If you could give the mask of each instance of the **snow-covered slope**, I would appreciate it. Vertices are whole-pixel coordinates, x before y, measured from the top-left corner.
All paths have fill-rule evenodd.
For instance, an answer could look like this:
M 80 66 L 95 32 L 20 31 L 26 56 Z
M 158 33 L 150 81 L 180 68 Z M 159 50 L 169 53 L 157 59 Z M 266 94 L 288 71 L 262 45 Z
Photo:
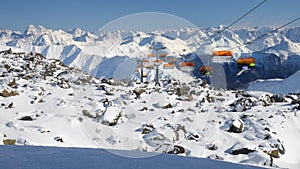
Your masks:
M 1 107 L 0 120 L 0 144 L 30 146 L 20 150 L 21 155 L 31 146 L 81 147 L 90 148 L 102 148 L 109 152 L 119 156 L 124 156 L 133 151 L 143 151 L 144 158 L 156 156 L 153 152 L 161 154 L 176 154 L 180 156 L 205 158 L 257 166 L 275 166 L 293 168 L 298 168 L 300 160 L 296 154 L 300 151 L 299 146 L 295 146 L 300 137 L 299 94 L 294 94 L 281 96 L 262 92 L 251 92 L 214 90 L 200 79 L 189 79 L 186 74 L 176 69 L 163 73 L 160 82 L 160 86 L 156 86 L 152 81 L 144 84 L 137 81 L 118 81 L 111 79 L 97 79 L 90 76 L 73 67 L 66 66 L 58 59 L 46 59 L 37 53 L 25 54 L 21 53 L 11 54 L 5 52 L 0 54 L 1 65 L 0 70 L 0 103 Z M 39 153 L 56 151 L 66 153 L 61 149 L 36 148 Z M 215 168 L 213 161 L 203 159 L 203 163 Z M 109 161 L 119 157 L 105 154 Z M 234 167 L 240 167 L 225 162 L 223 166 Z M 13 151 L 14 147 L 10 148 L 3 147 L 3 151 Z M 192 162 L 187 167 L 200 167 Z M 8 156 L 4 155 L 0 157 L 6 161 Z M 182 158 L 186 160 L 194 161 L 194 158 Z M 178 71 L 174 77 L 172 71 Z M 168 159 L 174 156 L 163 156 Z M 69 153 L 77 149 L 69 149 Z M 124 151 L 114 151 L 117 150 L 127 150 L 124 155 Z M 177 164 L 171 159 L 171 164 Z M 91 150 L 92 155 L 96 150 Z
M 276 94 L 281 94 L 296 93 L 300 93 L 300 71 L 297 72 L 286 79 L 277 79 L 263 80 L 259 80 L 249 84 L 248 90 L 259 91 L 263 91 L 270 92 Z

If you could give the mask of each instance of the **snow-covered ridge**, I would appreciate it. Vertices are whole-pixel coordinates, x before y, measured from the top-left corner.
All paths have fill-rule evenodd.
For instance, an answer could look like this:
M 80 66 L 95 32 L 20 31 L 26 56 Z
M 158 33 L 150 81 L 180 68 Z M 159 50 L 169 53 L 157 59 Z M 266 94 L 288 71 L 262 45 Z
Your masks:
M 210 55 L 213 50 L 228 49 L 232 49 L 236 59 L 244 55 L 257 58 L 258 64 L 257 73 L 243 79 L 233 79 L 233 81 L 240 81 L 244 83 L 258 79 L 281 78 L 285 78 L 291 75 L 300 69 L 300 45 L 299 28 L 287 28 L 278 32 L 274 32 L 246 46 L 242 45 L 250 41 L 275 29 L 271 27 L 258 27 L 238 29 L 231 29 L 227 30 L 221 35 L 216 36 L 216 32 L 224 26 L 200 29 L 192 28 L 186 28 L 175 30 L 168 30 L 151 32 L 123 31 L 106 32 L 100 31 L 92 33 L 77 28 L 66 31 L 62 30 L 53 30 L 40 26 L 29 25 L 27 29 L 22 33 L 5 29 L 1 29 L 0 34 L 0 45 L 18 48 L 28 53 L 33 52 L 40 53 L 47 58 L 53 58 L 61 60 L 66 65 L 76 67 L 96 77 L 103 77 L 110 78 L 119 73 L 116 70 L 124 65 L 131 67 L 136 67 L 136 63 L 132 60 L 142 57 L 146 57 L 148 53 L 152 53 L 149 48 L 153 42 L 162 42 L 167 48 L 161 53 L 166 53 L 170 56 L 180 58 L 182 54 L 190 54 L 197 57 L 201 60 L 204 55 Z M 234 70 L 230 76 L 237 74 Z M 196 77 L 198 72 L 192 72 Z M 230 70 L 235 69 L 234 65 Z M 130 70 L 131 72 L 135 69 Z

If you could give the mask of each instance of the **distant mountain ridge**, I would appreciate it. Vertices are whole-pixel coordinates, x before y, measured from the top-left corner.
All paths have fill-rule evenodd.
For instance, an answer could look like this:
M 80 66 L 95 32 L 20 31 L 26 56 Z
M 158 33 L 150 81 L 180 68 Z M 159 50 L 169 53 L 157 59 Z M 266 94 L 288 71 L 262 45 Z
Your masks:
M 77 67 L 97 77 L 112 77 L 116 68 L 121 64 L 130 64 L 135 68 L 131 59 L 139 57 L 144 57 L 151 52 L 149 48 L 151 44 L 158 41 L 163 43 L 168 48 L 162 52 L 175 57 L 181 57 L 182 54 L 189 54 L 196 55 L 202 60 L 201 56 L 211 54 L 213 50 L 226 49 L 232 49 L 236 59 L 243 55 L 249 55 L 256 58 L 259 62 L 258 65 L 265 65 L 261 71 L 267 71 L 273 69 L 273 66 L 284 66 L 280 68 L 291 68 L 291 70 L 286 70 L 287 74 L 281 75 L 278 78 L 286 77 L 297 71 L 299 67 L 300 60 L 295 57 L 300 55 L 300 27 L 282 29 L 278 32 L 274 32 L 257 40 L 255 39 L 275 29 L 271 27 L 257 27 L 237 29 L 230 29 L 223 32 L 221 36 L 215 33 L 223 29 L 224 26 L 200 29 L 190 28 L 184 28 L 176 30 L 155 31 L 150 33 L 146 32 L 130 31 L 131 32 L 121 31 L 106 32 L 100 31 L 92 33 L 78 28 L 72 29 L 65 31 L 60 29 L 56 30 L 48 29 L 40 25 L 38 26 L 30 25 L 23 33 L 6 29 L 0 29 L 0 44 L 4 46 L 15 47 L 27 52 L 35 52 L 43 54 L 47 58 L 51 58 L 60 59 L 65 65 Z M 282 61 L 279 62 L 270 61 L 270 55 Z M 103 60 L 107 64 L 116 66 L 111 68 L 107 66 L 101 67 Z M 274 76 L 267 73 L 262 73 L 268 75 L 262 75 L 261 78 L 268 78 Z M 253 43 L 246 46 L 245 43 L 255 40 Z M 122 59 L 112 59 L 115 57 L 124 58 Z M 102 71 L 105 67 L 106 71 Z

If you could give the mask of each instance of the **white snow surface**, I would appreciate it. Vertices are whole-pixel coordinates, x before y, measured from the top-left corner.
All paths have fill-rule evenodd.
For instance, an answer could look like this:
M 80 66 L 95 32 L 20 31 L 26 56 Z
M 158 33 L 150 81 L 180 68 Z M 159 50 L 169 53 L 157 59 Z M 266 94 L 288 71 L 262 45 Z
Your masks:
M 248 90 L 257 91 L 263 91 L 272 93 L 277 94 L 299 93 L 300 93 L 300 71 L 296 72 L 296 73 L 285 79 L 276 79 L 264 80 L 260 80 L 250 83 Z
M 273 166 L 285 168 L 299 168 L 300 160 L 298 155 L 300 148 L 296 145 L 300 138 L 300 117 L 297 103 L 293 105 L 291 99 L 297 100 L 300 96 L 296 94 L 292 95 L 283 102 L 270 102 L 267 98 L 268 93 L 254 91 L 242 94 L 237 91 L 212 90 L 209 86 L 204 87 L 201 80 L 193 81 L 186 77 L 187 73 L 178 73 L 178 77 L 169 77 L 168 72 L 160 74 L 163 78 L 160 82 L 161 86 L 157 86 L 151 81 L 147 84 L 141 84 L 134 82 L 119 82 L 94 78 L 73 67 L 64 66 L 59 60 L 43 58 L 33 53 L 17 55 L 12 54 L 0 54 L 1 69 L 0 104 L 0 133 L 1 145 L 8 139 L 16 141 L 16 146 L 1 146 L 1 152 L 15 152 L 8 155 L 4 153 L 0 156 L 0 161 L 14 169 L 25 162 L 24 167 L 43 168 L 48 168 L 51 160 L 47 161 L 48 154 L 52 156 L 53 161 L 59 164 L 58 168 L 71 168 L 77 164 L 95 167 L 101 164 L 93 162 L 102 159 L 105 167 L 127 165 L 139 168 L 155 167 L 170 168 L 176 167 L 195 168 L 203 165 L 212 168 L 226 167 L 231 168 L 252 168 L 252 166 L 269 167 L 271 163 L 268 153 L 274 150 L 286 151 L 279 154 L 279 158 L 273 158 Z M 241 133 L 229 132 L 230 126 L 238 119 L 242 119 L 244 127 Z M 253 151 L 247 154 L 240 154 L 236 155 L 232 152 L 242 148 L 247 148 Z M 73 147 L 64 149 L 41 147 L 36 146 Z M 168 153 L 178 154 L 177 156 L 167 155 L 158 155 L 153 153 L 163 154 Z M 35 157 L 29 156 L 28 152 L 37 153 Z M 110 104 L 104 105 L 104 100 L 109 100 Z M 218 162 L 214 160 L 226 161 L 231 163 Z M 136 161 L 136 156 L 144 158 Z M 74 149 L 79 148 L 96 148 L 94 149 Z M 136 151 L 145 153 L 136 155 Z M 236 165 L 232 163 L 239 163 L 244 165 Z M 121 161 L 120 165 L 114 160 Z M 202 158 L 210 158 L 214 161 Z M 235 106 L 241 100 L 240 104 Z

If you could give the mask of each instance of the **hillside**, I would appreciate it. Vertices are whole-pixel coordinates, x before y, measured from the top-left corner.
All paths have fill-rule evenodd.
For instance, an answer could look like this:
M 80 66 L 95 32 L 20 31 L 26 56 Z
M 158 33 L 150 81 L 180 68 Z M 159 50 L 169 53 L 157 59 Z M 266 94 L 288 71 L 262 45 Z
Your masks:
M 37 53 L 20 53 L 12 51 L 5 51 L 0 54 L 1 69 L 1 86 L 0 93 L 1 111 L 0 118 L 1 144 L 14 144 L 22 146 L 42 146 L 100 148 L 119 156 L 126 156 L 127 151 L 134 151 L 147 152 L 144 157 L 150 157 L 157 156 L 153 152 L 161 154 L 174 154 L 187 157 L 206 158 L 248 165 L 296 168 L 300 165 L 300 160 L 298 156 L 299 147 L 295 146 L 300 137 L 299 114 L 299 93 L 283 95 L 275 95 L 263 92 L 251 92 L 214 89 L 200 79 L 188 79 L 188 74 L 175 69 L 179 73 L 174 74 L 164 70 L 161 75 L 160 86 L 156 86 L 152 81 L 144 84 L 136 80 L 128 81 L 103 78 L 98 79 L 73 67 L 66 66 L 59 59 L 48 59 Z M 37 154 L 47 150 L 65 153 L 65 149 L 59 149 L 37 148 Z M 204 163 L 213 168 L 218 164 L 211 164 L 212 161 L 203 159 Z M 12 151 L 14 147 L 8 148 L 3 146 L 2 151 Z M 24 154 L 19 160 L 26 159 L 28 155 Z M 22 155 L 27 148 L 18 150 Z M 229 167 L 240 167 L 228 163 Z M 124 154 L 120 151 L 113 150 L 127 150 Z M 195 167 L 195 163 L 188 166 Z M 116 158 L 109 155 L 107 158 Z M 21 164 L 17 162 L 10 165 Z M 194 158 L 188 159 L 183 160 L 194 160 Z M 76 152 L 74 148 L 71 152 Z M 95 150 L 91 150 L 92 155 Z
M 286 79 L 276 79 L 264 80 L 260 80 L 250 83 L 248 90 L 259 91 L 263 91 L 270 92 L 276 94 L 281 94 L 296 93 L 300 93 L 300 87 L 299 83 L 300 75 L 300 71 L 297 72 Z

